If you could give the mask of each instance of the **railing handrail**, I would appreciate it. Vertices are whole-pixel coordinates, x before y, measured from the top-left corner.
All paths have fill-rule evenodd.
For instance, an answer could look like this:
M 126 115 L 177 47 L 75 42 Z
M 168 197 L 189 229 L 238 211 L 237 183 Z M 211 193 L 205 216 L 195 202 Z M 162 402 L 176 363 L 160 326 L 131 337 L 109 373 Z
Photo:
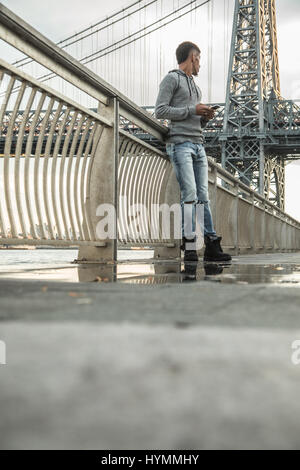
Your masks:
M 73 83 L 75 86 L 78 79 L 87 83 L 104 95 L 108 98 L 118 98 L 121 113 L 123 109 L 136 117 L 161 135 L 163 141 L 163 136 L 167 134 L 168 130 L 167 128 L 128 98 L 119 91 L 71 56 L 42 34 L 15 14 L 0 2 L 0 26 L 7 28 L 11 32 L 18 36 L 19 40 L 24 41 L 62 66 L 76 78 Z M 40 57 L 40 63 L 44 66 L 48 68 L 46 63 Z M 14 47 L 21 49 L 14 43 Z
M 230 181 L 234 186 L 239 188 L 250 195 L 253 195 L 255 200 L 265 204 L 271 209 L 275 211 L 283 216 L 299 227 L 300 227 L 300 222 L 288 214 L 271 202 L 258 193 L 254 190 L 242 182 L 238 180 L 233 176 L 226 170 L 216 163 L 215 163 L 211 157 L 208 157 L 210 167 L 216 168 L 218 177 L 223 177 Z
M 74 101 L 61 93 L 31 77 L 31 76 L 0 58 L 0 66 L 9 74 L 20 78 L 20 80 L 27 82 L 34 86 L 40 90 L 46 92 L 48 96 L 52 96 L 58 99 L 68 105 L 77 109 L 81 111 L 105 125 L 111 127 L 113 126 L 113 122 L 104 117 L 90 109 Z

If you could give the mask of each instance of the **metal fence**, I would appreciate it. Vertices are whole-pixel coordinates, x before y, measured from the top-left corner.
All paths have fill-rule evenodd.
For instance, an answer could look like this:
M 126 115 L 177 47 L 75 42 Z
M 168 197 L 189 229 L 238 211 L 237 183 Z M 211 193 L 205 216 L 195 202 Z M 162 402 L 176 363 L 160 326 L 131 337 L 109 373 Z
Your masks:
M 0 59 L 0 80 L 3 99 L 0 114 L 1 130 L 5 141 L 0 170 L 0 179 L 4 190 L 1 195 L 0 206 L 0 242 L 14 244 L 26 243 L 35 244 L 82 244 L 95 241 L 95 237 L 89 211 L 87 210 L 86 203 L 95 151 L 100 140 L 104 127 L 111 127 L 109 120 L 80 106 L 57 93 Z M 4 112 L 13 101 L 12 113 L 7 121 Z M 24 109 L 21 120 L 15 122 L 20 108 Z M 37 104 L 36 109 L 32 112 L 32 105 L 35 99 Z M 13 97 L 12 91 L 17 84 L 18 90 Z M 13 136 L 17 137 L 12 151 Z M 46 110 L 40 118 L 42 109 Z

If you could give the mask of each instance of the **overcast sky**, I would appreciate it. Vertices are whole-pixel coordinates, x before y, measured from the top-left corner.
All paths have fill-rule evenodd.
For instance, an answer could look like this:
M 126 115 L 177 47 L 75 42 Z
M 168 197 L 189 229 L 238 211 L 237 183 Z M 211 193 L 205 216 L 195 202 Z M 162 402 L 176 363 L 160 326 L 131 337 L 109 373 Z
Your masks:
M 56 42 L 81 29 L 133 2 L 133 0 L 113 0 L 107 1 L 95 0 L 3 0 L 1 2 L 50 39 Z M 279 57 L 282 95 L 287 98 L 300 100 L 300 52 L 299 41 L 300 19 L 300 0 L 276 0 L 279 52 Z M 300 172 L 300 163 L 287 165 L 287 209 L 289 213 L 300 220 L 299 190 Z M 213 101 L 222 100 L 224 93 L 224 86 L 218 83 L 218 73 L 215 73 L 213 84 Z M 216 25 L 219 17 L 221 18 L 223 11 L 224 0 L 214 0 Z M 223 60 L 223 46 L 215 48 L 213 59 L 216 65 Z M 170 55 L 174 55 L 174 44 L 170 42 Z M 164 0 L 169 1 L 171 5 L 177 5 L 176 0 Z M 232 7 L 235 0 L 227 0 Z M 201 86 L 201 74 L 198 80 Z M 202 38 L 200 47 L 204 46 Z M 203 68 L 206 64 L 204 57 Z
M 1 0 L 5 5 L 52 40 L 56 42 L 72 33 L 80 30 L 85 27 L 133 2 L 133 0 L 110 0 L 109 2 L 100 0 L 7 0 Z M 300 18 L 300 0 L 276 0 L 280 67 L 282 91 L 282 95 L 287 98 L 300 99 L 300 55 L 299 40 Z M 218 17 L 218 11 L 222 15 L 224 0 L 214 0 L 216 21 Z M 170 54 L 174 54 L 175 47 L 170 43 Z M 172 5 L 176 5 L 176 0 L 164 0 Z M 217 63 L 220 58 L 215 50 L 214 58 Z M 227 0 L 233 6 L 235 0 Z M 220 56 L 224 49 L 220 48 Z

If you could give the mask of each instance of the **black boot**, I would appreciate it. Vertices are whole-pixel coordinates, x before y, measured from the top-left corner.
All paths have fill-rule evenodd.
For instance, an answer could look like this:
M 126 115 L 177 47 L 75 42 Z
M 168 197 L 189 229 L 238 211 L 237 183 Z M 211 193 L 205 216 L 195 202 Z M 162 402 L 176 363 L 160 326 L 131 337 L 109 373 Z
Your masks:
M 222 237 L 213 237 L 205 236 L 204 242 L 205 241 L 206 246 L 204 254 L 204 261 L 217 262 L 226 262 L 231 261 L 232 257 L 229 254 L 223 253 L 223 251 L 220 243 L 222 239 Z
M 196 237 L 190 240 L 184 237 L 183 238 L 181 248 L 182 251 L 184 251 L 184 262 L 195 261 L 197 262 L 198 260 L 198 256 L 196 251 L 193 247 L 193 249 L 188 249 L 187 246 L 188 244 L 192 244 L 196 243 Z

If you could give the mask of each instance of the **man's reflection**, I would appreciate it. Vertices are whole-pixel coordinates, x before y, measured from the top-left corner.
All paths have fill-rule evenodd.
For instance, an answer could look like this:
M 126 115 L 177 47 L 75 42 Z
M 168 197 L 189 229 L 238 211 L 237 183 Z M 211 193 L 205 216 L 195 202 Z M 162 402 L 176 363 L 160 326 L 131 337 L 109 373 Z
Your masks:
M 204 275 L 203 280 L 207 280 L 217 282 L 221 282 L 221 279 L 213 279 L 212 276 L 216 276 L 222 274 L 224 270 L 224 267 L 227 267 L 231 265 L 230 263 L 223 264 L 217 263 L 209 263 L 203 262 Z M 198 271 L 199 266 L 199 262 L 184 262 L 184 268 L 182 272 L 182 282 L 197 281 L 197 271 L 200 275 L 199 269 Z M 199 280 L 201 277 L 199 274 L 198 276 Z

